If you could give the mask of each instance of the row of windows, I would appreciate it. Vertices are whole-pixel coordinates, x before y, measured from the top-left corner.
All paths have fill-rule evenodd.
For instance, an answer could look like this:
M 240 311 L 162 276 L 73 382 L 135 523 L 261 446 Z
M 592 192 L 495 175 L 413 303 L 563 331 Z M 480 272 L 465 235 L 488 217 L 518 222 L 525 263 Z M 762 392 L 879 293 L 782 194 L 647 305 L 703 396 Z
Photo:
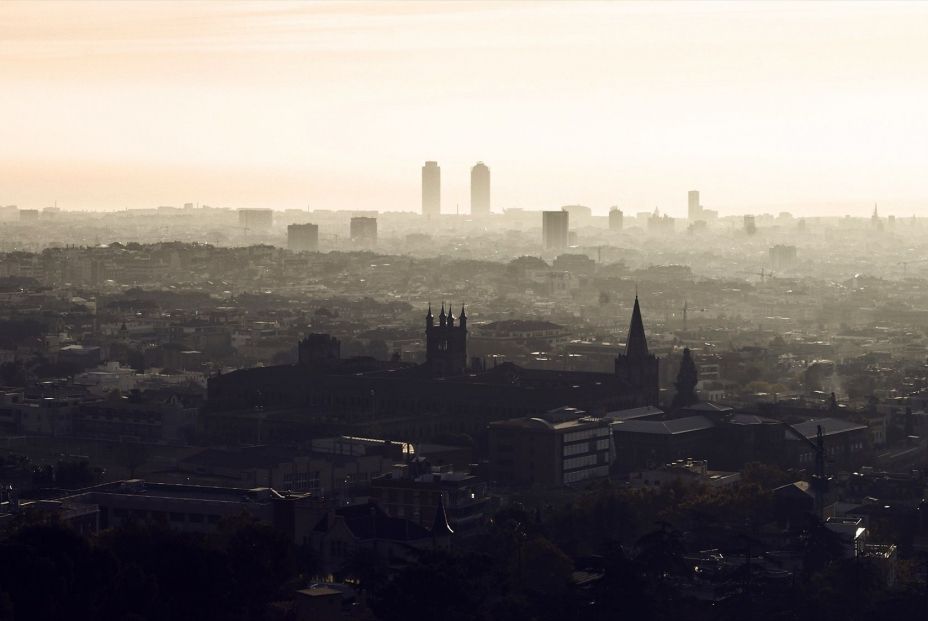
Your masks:
M 610 446 L 610 438 L 603 438 L 594 441 L 574 443 L 575 444 L 568 444 L 563 447 L 563 456 L 579 455 L 585 453 L 592 453 L 592 452 L 609 450 Z
M 594 454 L 590 454 L 581 456 L 565 459 L 563 463 L 563 470 L 573 470 L 573 469 L 596 465 L 598 462 L 598 455 Z
M 589 439 L 605 437 L 609 435 L 609 427 L 599 427 L 601 428 L 590 429 L 572 432 L 568 433 L 563 436 L 563 442 L 566 443 L 576 442 Z
M 563 477 L 564 484 L 569 484 L 593 478 L 608 476 L 609 472 L 608 466 L 599 466 L 601 467 L 590 468 L 573 472 L 565 473 Z
M 318 493 L 320 489 L 320 471 L 315 471 L 311 472 L 300 472 L 283 475 L 283 484 L 285 489 L 293 491 L 310 491 Z
M 799 463 L 812 463 L 814 460 L 814 452 L 806 451 L 799 454 Z M 856 441 L 848 444 L 847 447 L 848 451 L 858 451 L 864 448 L 864 441 Z M 844 452 L 842 445 L 828 447 L 826 450 L 826 454 L 833 456 Z
M 580 443 L 565 445 L 563 449 L 563 454 L 565 457 L 589 452 L 590 450 L 590 444 L 586 442 Z
M 142 520 L 150 520 L 154 522 L 189 523 L 201 524 L 206 523 L 213 525 L 217 524 L 220 520 L 220 515 L 209 514 L 173 512 L 130 510 L 119 508 L 113 508 L 113 517 L 123 520 L 131 519 Z

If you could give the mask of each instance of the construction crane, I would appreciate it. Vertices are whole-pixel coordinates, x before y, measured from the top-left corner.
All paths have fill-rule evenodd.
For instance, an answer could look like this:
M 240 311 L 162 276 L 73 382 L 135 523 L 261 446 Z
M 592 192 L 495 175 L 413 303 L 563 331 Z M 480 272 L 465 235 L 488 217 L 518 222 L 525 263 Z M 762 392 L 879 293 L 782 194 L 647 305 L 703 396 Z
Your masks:
M 752 275 L 760 277 L 760 282 L 763 283 L 765 282 L 766 278 L 773 278 L 773 272 L 765 270 L 763 266 L 759 272 L 747 271 L 739 271 L 735 273 L 741 274 L 745 274 Z
M 787 432 L 804 442 L 811 448 L 815 457 L 814 464 L 814 472 L 811 478 L 810 485 L 814 494 L 815 510 L 819 520 L 824 520 L 824 497 L 828 487 L 828 481 L 825 470 L 826 455 L 824 443 L 824 433 L 821 425 L 817 425 L 817 432 L 815 441 L 811 440 L 791 425 L 786 422 L 782 423 Z

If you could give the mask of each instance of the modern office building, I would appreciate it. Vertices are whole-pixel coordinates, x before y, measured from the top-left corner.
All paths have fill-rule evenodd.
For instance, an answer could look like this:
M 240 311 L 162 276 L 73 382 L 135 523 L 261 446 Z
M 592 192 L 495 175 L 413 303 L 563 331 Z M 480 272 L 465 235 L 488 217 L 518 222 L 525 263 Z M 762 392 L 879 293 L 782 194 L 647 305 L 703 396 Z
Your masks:
M 309 223 L 303 224 L 290 224 L 287 228 L 287 246 L 289 250 L 296 252 L 314 252 L 318 250 L 318 225 Z
M 503 484 L 545 487 L 556 487 L 608 476 L 613 453 L 609 420 L 586 415 L 584 411 L 569 407 L 560 407 L 536 417 L 496 421 L 489 424 L 489 459 L 493 480 Z
M 563 211 L 545 211 L 542 213 L 543 243 L 545 249 L 558 249 L 567 248 L 569 241 L 569 212 Z
M 422 168 L 422 215 L 429 216 L 439 216 L 441 209 L 440 202 L 441 171 L 437 161 L 427 161 Z
M 700 204 L 700 196 L 698 190 L 692 190 L 688 192 L 688 219 L 691 223 L 703 219 L 702 208 Z
M 618 231 L 623 229 L 623 225 L 624 215 L 621 209 L 617 207 L 612 207 L 609 213 L 609 230 Z
M 749 235 L 753 235 L 757 232 L 755 217 L 754 215 L 744 215 L 744 232 Z
M 350 219 L 350 238 L 352 242 L 361 244 L 372 245 L 377 242 L 377 219 L 374 217 L 367 217 L 357 216 Z
M 482 162 L 478 162 L 471 170 L 471 216 L 487 216 L 490 212 L 490 169 Z

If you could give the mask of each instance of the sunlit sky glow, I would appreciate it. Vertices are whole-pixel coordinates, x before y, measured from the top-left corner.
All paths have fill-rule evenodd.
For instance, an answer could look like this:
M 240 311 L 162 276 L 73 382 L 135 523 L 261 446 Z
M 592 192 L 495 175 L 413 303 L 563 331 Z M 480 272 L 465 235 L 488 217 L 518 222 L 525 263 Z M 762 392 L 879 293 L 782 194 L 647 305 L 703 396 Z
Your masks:
M 705 206 L 727 213 L 788 209 L 798 213 L 868 213 L 876 201 L 885 213 L 928 213 L 928 10 L 924 3 L 424 3 L 100 3 L 4 2 L 0 4 L 0 204 L 78 209 L 114 209 L 199 202 L 234 207 L 419 210 L 419 168 L 427 158 L 440 161 L 443 179 L 443 212 L 468 209 L 470 165 L 481 159 L 491 167 L 494 211 L 510 207 L 540 209 L 580 202 L 603 214 L 614 203 L 632 212 L 655 209 L 683 216 L 687 189 L 700 188 Z

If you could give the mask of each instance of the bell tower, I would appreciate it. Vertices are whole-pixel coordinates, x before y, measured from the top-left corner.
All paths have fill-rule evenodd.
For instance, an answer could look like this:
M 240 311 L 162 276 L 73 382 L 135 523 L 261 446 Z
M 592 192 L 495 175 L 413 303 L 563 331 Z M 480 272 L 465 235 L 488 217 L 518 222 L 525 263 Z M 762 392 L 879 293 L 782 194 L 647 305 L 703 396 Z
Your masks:
M 432 375 L 438 377 L 460 375 L 466 370 L 466 362 L 467 318 L 463 304 L 455 326 L 456 319 L 450 309 L 446 314 L 444 304 L 442 304 L 438 325 L 435 325 L 430 305 L 426 318 L 426 364 L 430 368 Z

